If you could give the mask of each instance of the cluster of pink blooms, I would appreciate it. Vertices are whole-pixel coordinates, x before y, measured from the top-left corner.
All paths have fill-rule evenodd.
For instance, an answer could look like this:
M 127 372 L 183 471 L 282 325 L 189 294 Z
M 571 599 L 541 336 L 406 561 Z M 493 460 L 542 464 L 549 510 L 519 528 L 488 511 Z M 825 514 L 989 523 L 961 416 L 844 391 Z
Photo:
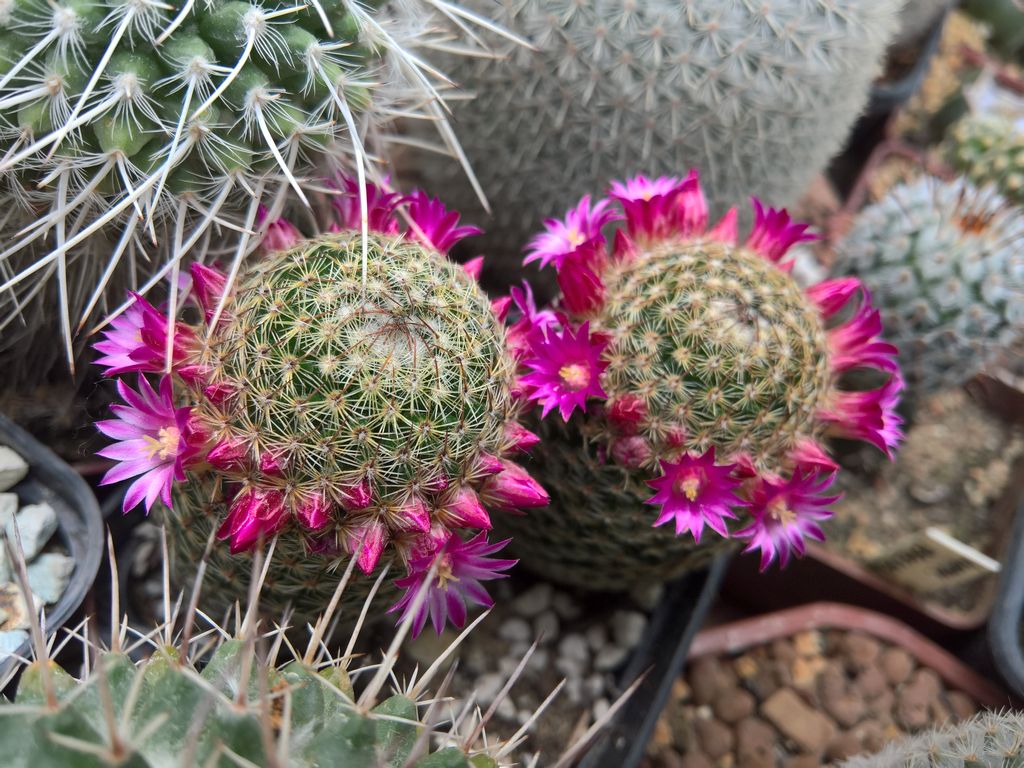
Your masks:
M 518 381 L 524 396 L 540 405 L 544 416 L 556 408 L 565 421 L 577 410 L 586 412 L 590 403 L 601 400 L 601 410 L 621 438 L 611 447 L 610 456 L 621 465 L 636 468 L 644 440 L 636 434 L 647 413 L 643 400 L 627 394 L 610 403 L 600 380 L 608 364 L 603 356 L 611 339 L 591 331 L 589 320 L 598 315 L 605 301 L 605 268 L 614 261 L 628 261 L 660 241 L 692 238 L 740 246 L 735 208 L 712 227 L 696 170 L 685 177 L 635 178 L 611 186 L 608 197 L 594 202 L 587 195 L 561 219 L 545 220 L 545 230 L 530 242 L 525 261 L 555 268 L 561 295 L 557 311 L 537 311 L 528 290 L 514 293 L 500 306 L 506 312 L 519 308 L 509 333 L 523 372 Z M 713 446 L 701 455 L 685 451 L 677 461 L 660 461 L 661 475 L 648 483 L 656 492 L 647 502 L 660 508 L 655 527 L 674 521 L 677 535 L 689 531 L 698 543 L 706 525 L 718 534 L 749 540 L 747 551 L 760 550 L 762 569 L 777 559 L 785 566 L 793 553 L 804 554 L 806 539 L 824 539 L 818 523 L 832 515 L 827 507 L 839 497 L 827 493 L 839 468 L 816 442 L 807 438 L 790 455 L 794 468 L 788 479 L 756 471 L 750 458 L 740 453 L 719 464 Z M 842 310 L 854 309 L 851 317 L 828 330 L 829 359 L 834 376 L 855 368 L 872 368 L 887 374 L 886 384 L 871 391 L 830 391 L 827 407 L 816 415 L 829 434 L 868 441 L 889 455 L 902 437 L 900 416 L 895 411 L 903 384 L 896 362 L 896 348 L 880 339 L 881 323 L 867 290 L 856 278 L 828 279 L 806 290 L 807 297 L 827 322 Z M 792 222 L 785 211 L 767 208 L 754 198 L 755 225 L 742 245 L 788 273 L 794 262 L 785 258 L 790 246 L 813 238 L 805 225 Z M 751 522 L 730 533 L 725 520 L 737 518 L 736 509 L 745 509 Z M 604 231 L 619 221 L 609 245 Z M 685 435 L 679 435 L 677 446 L 682 447 Z
M 144 504 L 147 513 L 158 498 L 170 508 L 172 483 L 186 481 L 186 470 L 214 468 L 235 477 L 245 472 L 249 460 L 243 447 L 227 441 L 215 442 L 192 416 L 192 407 L 177 405 L 172 383 L 175 375 L 196 395 L 221 404 L 231 395 L 221 384 L 210 384 L 203 366 L 197 364 L 200 339 L 195 329 L 179 321 L 171 324 L 167 315 L 140 295 L 113 321 L 96 347 L 107 376 L 138 375 L 136 390 L 120 377 L 116 384 L 123 402 L 111 406 L 114 418 L 96 423 L 99 430 L 115 442 L 99 454 L 116 462 L 103 478 L 102 485 L 133 479 L 124 497 L 123 512 Z M 483 457 L 490 463 L 479 472 L 488 476 L 476 492 L 467 486 L 452 502 L 447 518 L 480 532 L 465 541 L 458 533 L 431 521 L 425 505 L 407 511 L 411 526 L 420 533 L 410 552 L 407 575 L 395 582 L 407 592 L 391 610 L 401 612 L 402 620 L 417 603 L 420 611 L 412 618 L 414 633 L 419 634 L 428 616 L 439 633 L 449 619 L 460 628 L 466 620 L 467 603 L 493 605 L 481 582 L 503 577 L 515 561 L 490 557 L 508 542 L 489 543 L 485 532 L 492 527 L 485 503 L 497 509 L 516 510 L 548 503 L 547 493 L 516 464 L 496 457 Z M 226 484 L 225 499 L 229 510 L 217 534 L 237 554 L 282 532 L 295 519 L 312 552 L 323 547 L 315 535 L 326 528 L 339 507 L 315 492 L 291 510 L 281 489 L 251 485 L 242 489 Z M 446 254 L 459 239 L 481 232 L 476 227 L 458 226 L 459 215 L 420 191 L 405 197 L 371 185 L 367 189 L 370 230 L 398 236 L 397 209 L 403 205 L 410 224 L 404 235 Z M 225 274 L 211 266 L 192 264 L 186 300 L 196 303 L 209 325 L 229 288 Z M 379 522 L 369 522 L 350 537 L 348 548 L 365 574 L 374 570 L 388 542 L 388 529 Z M 342 178 L 334 202 L 338 220 L 329 225 L 330 231 L 358 230 L 360 221 L 359 187 L 352 179 Z M 267 226 L 261 249 L 267 253 L 291 248 L 303 239 L 294 225 L 282 218 L 268 224 L 263 210 L 260 223 Z M 358 511 L 370 507 L 373 491 L 365 481 L 344 493 L 341 510 Z M 513 422 L 509 424 L 511 449 L 525 451 L 537 443 L 537 437 Z M 258 460 L 258 472 L 272 476 L 281 470 L 275 457 L 267 453 Z M 479 257 L 464 266 L 475 279 L 482 263 Z M 168 375 L 168 329 L 173 333 Z M 421 586 L 427 590 L 424 601 L 415 600 Z M 423 586 L 436 563 L 432 583 Z M 159 377 L 155 388 L 147 376 Z

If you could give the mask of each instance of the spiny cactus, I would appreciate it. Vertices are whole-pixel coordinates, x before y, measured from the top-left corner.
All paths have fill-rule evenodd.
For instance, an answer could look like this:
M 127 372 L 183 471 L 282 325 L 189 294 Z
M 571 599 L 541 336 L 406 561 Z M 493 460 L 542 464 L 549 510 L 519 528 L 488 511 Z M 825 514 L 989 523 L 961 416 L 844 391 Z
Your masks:
M 561 220 L 549 218 L 525 260 L 554 265 L 562 292 L 555 311 L 537 312 L 522 292 L 510 297 L 521 315 L 511 329 L 521 363 L 523 396 L 542 405 L 542 418 L 557 407 L 565 424 L 546 426 L 536 453 L 536 469 L 552 496 L 551 508 L 531 515 L 530 526 L 503 520 L 525 564 L 552 577 L 584 586 L 621 589 L 637 582 L 667 579 L 713 556 L 730 536 L 748 540 L 748 550 L 760 550 L 762 568 L 804 552 L 804 538 L 822 539 L 818 522 L 830 516 L 828 490 L 838 468 L 818 441 L 829 433 L 867 440 L 889 454 L 901 435 L 894 409 L 902 383 L 894 360 L 896 349 L 880 340 L 881 325 L 867 293 L 856 279 L 826 280 L 804 291 L 791 276 L 787 248 L 811 237 L 784 212 L 765 208 L 755 199 L 755 226 L 744 244 L 738 241 L 735 209 L 712 229 L 696 170 L 687 177 L 638 178 L 612 185 L 608 198 L 592 204 L 587 196 Z M 875 391 L 842 391 L 840 376 L 860 368 L 879 369 L 888 379 Z M 603 230 L 619 219 L 626 220 L 609 250 Z M 741 520 L 742 528 L 730 532 L 726 519 Z M 706 525 L 721 537 L 702 539 Z
M 308 641 L 299 646 L 286 640 L 287 616 L 278 616 L 272 626 L 260 625 L 258 610 L 262 556 L 254 557 L 251 590 L 231 629 L 196 611 L 205 563 L 197 563 L 199 578 L 189 600 L 164 592 L 167 621 L 145 635 L 119 618 L 116 564 L 111 554 L 112 621 L 110 647 L 96 647 L 87 637 L 89 618 L 71 632 L 59 647 L 81 641 L 84 672 L 79 680 L 57 666 L 35 616 L 31 627 L 34 660 L 25 660 L 15 701 L 0 700 L 0 750 L 6 768 L 198 767 L 267 766 L 361 768 L 499 768 L 512 765 L 525 736 L 557 689 L 509 740 L 499 740 L 483 733 L 495 708 L 482 715 L 472 701 L 459 703 L 444 698 L 451 672 L 433 697 L 427 688 L 479 620 L 446 647 L 424 672 L 416 671 L 401 685 L 394 672 L 399 652 L 413 619 L 404 620 L 378 662 L 366 664 L 354 653 L 362 621 L 346 639 L 343 653 L 335 657 L 324 640 L 350 573 L 337 586 L 329 604 L 308 631 Z M 558 766 L 564 766 L 608 720 L 607 716 L 567 751 Z M 513 686 L 532 649 L 499 695 L 499 702 Z M 22 588 L 27 590 L 27 572 L 14 550 Z M 425 584 L 413 598 L 419 604 L 429 597 Z
M 843 763 L 844 768 L 1016 768 L 1024 763 L 1024 715 L 1018 712 L 1005 711 L 1000 713 L 986 712 L 962 723 L 923 734 L 894 741 L 877 754 L 857 757 Z
M 174 377 L 164 377 L 155 391 L 143 376 L 137 392 L 118 382 L 126 405 L 113 406 L 117 419 L 99 423 L 100 430 L 120 443 L 100 453 L 121 462 L 104 482 L 140 476 L 125 494 L 124 510 L 164 498 L 178 569 L 186 573 L 214 531 L 235 556 L 276 535 L 283 567 L 272 575 L 264 600 L 280 610 L 287 601 L 302 615 L 316 615 L 331 592 L 339 562 L 352 555 L 366 575 L 392 559 L 410 572 L 397 583 L 408 590 L 420 584 L 436 558 L 442 561 L 430 601 L 414 622 L 418 634 L 429 614 L 438 633 L 449 616 L 460 627 L 466 619 L 466 602 L 490 603 L 481 581 L 498 577 L 515 562 L 490 558 L 504 543 L 487 543 L 491 520 L 485 506 L 508 511 L 547 503 L 546 493 L 508 456 L 537 440 L 519 425 L 511 392 L 515 366 L 506 348 L 503 327 L 472 276 L 442 255 L 453 242 L 477 229 L 457 226 L 458 216 L 420 193 L 408 199 L 409 231 L 402 236 L 393 215 L 399 196 L 373 188 L 371 219 L 377 230 L 364 238 L 343 219 L 335 231 L 303 241 L 292 224 L 280 220 L 271 227 L 268 243 L 280 248 L 254 263 L 232 292 L 222 298 L 226 277 L 208 267 L 193 265 L 193 290 L 209 331 L 179 323 L 170 338 L 164 332 L 166 318 L 141 298 L 100 346 L 108 374 L 163 371 L 169 358 Z M 237 573 L 219 573 L 207 599 L 237 597 Z M 349 216 L 359 208 L 354 193 L 338 203 Z M 171 482 L 187 480 L 186 487 L 171 504 Z M 465 542 L 458 532 L 478 532 Z
M 474 100 L 452 105 L 465 151 L 494 207 L 494 218 L 487 226 L 489 240 L 502 255 L 512 259 L 540 218 L 585 193 L 597 193 L 606 181 L 639 167 L 655 175 L 694 165 L 710 180 L 713 208 L 719 213 L 755 194 L 777 206 L 794 202 L 840 146 L 867 99 L 869 85 L 879 72 L 887 41 L 898 25 L 899 0 L 779 0 L 769 3 L 740 0 L 669 0 L 568 2 L 564 0 L 503 0 L 496 20 L 533 42 L 536 50 L 503 50 L 503 59 L 448 61 L 444 68 Z M 439 164 L 424 160 L 419 169 L 463 211 L 477 216 L 470 191 Z M 494 2 L 473 0 L 468 7 L 491 11 Z
M 1024 334 L 1024 217 L 991 187 L 979 190 L 964 179 L 947 182 L 927 177 L 895 187 L 884 199 L 862 211 L 837 248 L 836 270 L 858 275 L 869 288 L 881 312 L 889 339 L 899 348 L 901 362 L 915 397 L 964 383 L 984 368 L 992 356 Z
M 1019 60 L 1024 50 L 1024 9 L 1017 0 L 963 0 L 962 7 L 968 14 L 985 24 L 989 30 L 991 47 L 1003 58 Z
M 73 364 L 72 338 L 94 314 L 128 286 L 145 292 L 186 257 L 203 259 L 211 244 L 242 258 L 259 240 L 251 236 L 260 203 L 279 207 L 287 186 L 308 205 L 301 181 L 341 169 L 377 177 L 369 156 L 386 157 L 388 128 L 397 116 L 429 118 L 453 152 L 457 146 L 440 101 L 445 77 L 421 57 L 434 46 L 454 51 L 453 35 L 464 35 L 472 46 L 472 24 L 494 30 L 496 26 L 443 0 L 315 0 L 310 4 L 265 4 L 261 0 L 187 1 L 176 7 L 158 0 L 1 0 L 0 5 L 0 228 L 3 233 L 0 320 L 9 326 L 35 299 L 53 308 L 52 284 L 56 285 L 58 313 L 42 313 L 58 320 Z
M 951 164 L 976 186 L 993 184 L 1008 201 L 1018 206 L 1024 203 L 1024 136 L 1009 118 L 996 115 L 968 115 L 955 126 L 947 143 L 947 156 Z

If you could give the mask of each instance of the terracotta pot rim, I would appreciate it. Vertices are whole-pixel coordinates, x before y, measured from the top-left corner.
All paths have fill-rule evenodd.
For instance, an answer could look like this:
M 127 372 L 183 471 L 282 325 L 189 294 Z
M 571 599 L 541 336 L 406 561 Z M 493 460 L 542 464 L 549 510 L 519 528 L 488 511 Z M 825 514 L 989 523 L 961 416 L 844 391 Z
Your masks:
M 859 631 L 905 650 L 921 664 L 934 670 L 949 686 L 970 696 L 980 705 L 991 708 L 1011 707 L 1015 702 L 1010 695 L 966 666 L 959 659 L 898 620 L 882 614 L 842 603 L 816 602 L 710 628 L 700 632 L 689 649 L 688 662 L 703 656 L 739 653 L 750 648 L 805 631 L 820 629 L 834 629 Z

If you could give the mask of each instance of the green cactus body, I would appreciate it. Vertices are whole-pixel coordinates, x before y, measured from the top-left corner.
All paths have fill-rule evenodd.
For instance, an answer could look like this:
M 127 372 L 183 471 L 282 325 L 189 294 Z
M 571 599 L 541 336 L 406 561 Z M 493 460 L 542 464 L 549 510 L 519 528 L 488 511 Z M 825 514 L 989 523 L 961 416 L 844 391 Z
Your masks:
M 950 163 L 977 187 L 993 184 L 1007 200 L 1018 206 L 1024 203 L 1024 137 L 1009 119 L 995 115 L 968 115 L 955 125 L 947 142 L 946 155 Z
M 384 157 L 381 138 L 396 115 L 429 117 L 433 124 L 443 114 L 437 102 L 445 82 L 418 49 L 429 46 L 444 27 L 436 3 L 327 0 L 308 6 L 241 1 L 184 3 L 179 10 L 157 1 L 4 0 L 0 12 L 0 179 L 2 258 L 7 266 L 0 305 L 0 323 L 22 314 L 36 324 L 58 320 L 71 358 L 74 333 L 129 285 L 145 292 L 183 258 L 204 258 L 211 235 L 218 250 L 252 251 L 260 238 L 250 236 L 258 205 L 279 206 L 285 188 L 292 188 L 300 205 L 308 200 L 298 182 L 360 167 L 372 175 L 371 156 Z M 49 311 L 32 314 L 24 306 L 44 300 Z M 3 346 L 24 348 L 25 336 L 19 333 Z M 54 284 L 59 292 L 60 314 L 52 313 Z M 233 228 L 210 228 L 226 220 Z
M 796 0 L 754 4 L 745 0 L 671 0 L 568 2 L 564 0 L 505 0 L 497 20 L 531 40 L 537 50 L 508 50 L 501 59 L 453 61 L 445 67 L 459 86 L 475 96 L 471 102 L 453 105 L 464 148 L 494 209 L 494 217 L 487 227 L 492 249 L 512 260 L 542 218 L 584 193 L 599 194 L 607 180 L 640 170 L 653 176 L 696 165 L 709 184 L 714 211 L 746 203 L 751 193 L 777 206 L 793 203 L 841 145 L 866 102 L 869 85 L 878 73 L 889 37 L 898 25 L 899 1 Z M 473 210 L 472 192 L 437 163 L 424 159 L 420 170 L 463 211 Z M 494 3 L 475 0 L 468 5 L 476 11 L 490 11 Z
M 899 348 L 901 364 L 916 397 L 937 390 L 963 384 L 986 366 L 991 358 L 1024 334 L 1024 260 L 1020 254 L 1024 237 L 1024 219 L 992 188 L 977 189 L 964 179 L 946 183 L 929 177 L 893 188 L 885 198 L 862 211 L 837 248 L 836 270 L 858 275 L 868 287 L 883 316 L 888 338 Z
M 509 330 L 519 346 L 522 390 L 542 406 L 541 442 L 535 449 L 535 470 L 553 501 L 524 519 L 501 520 L 524 564 L 552 578 L 584 587 L 614 590 L 670 579 L 702 565 L 743 537 L 762 553 L 762 567 L 803 551 L 803 536 L 819 539 L 824 535 L 812 520 L 828 518 L 826 490 L 838 468 L 819 443 L 831 432 L 871 441 L 888 454 L 899 439 L 899 420 L 891 411 L 900 383 L 895 375 L 877 392 L 845 392 L 844 372 L 863 367 L 895 374 L 894 348 L 878 339 L 877 315 L 856 281 L 824 281 L 805 290 L 790 273 L 793 262 L 783 257 L 792 244 L 810 237 L 784 213 L 755 204 L 755 226 L 745 242 L 738 239 L 735 210 L 712 228 L 696 171 L 686 177 L 638 178 L 612 184 L 610 198 L 582 201 L 531 241 L 527 260 L 554 265 L 562 291 L 556 312 L 538 313 L 512 295 L 524 313 Z M 857 305 L 849 320 L 837 324 L 835 314 L 850 301 Z M 615 220 L 626 221 L 609 244 L 605 229 Z M 863 427 L 869 411 L 874 432 Z
M 1024 717 L 1018 712 L 985 712 L 969 720 L 926 733 L 897 740 L 875 755 L 860 756 L 843 763 L 843 768 L 1021 768 L 1024 764 Z

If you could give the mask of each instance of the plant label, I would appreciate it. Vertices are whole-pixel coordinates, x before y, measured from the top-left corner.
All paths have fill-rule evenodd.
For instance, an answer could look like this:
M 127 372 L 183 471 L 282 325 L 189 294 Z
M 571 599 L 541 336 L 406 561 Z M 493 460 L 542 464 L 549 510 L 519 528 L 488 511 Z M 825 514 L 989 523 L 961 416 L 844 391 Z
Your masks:
M 987 575 L 998 573 L 1002 567 L 1000 563 L 976 549 L 965 544 L 938 527 L 929 527 L 923 531 L 904 538 L 883 554 L 866 561 L 866 565 L 875 572 L 917 593 L 929 594 L 965 584 Z

